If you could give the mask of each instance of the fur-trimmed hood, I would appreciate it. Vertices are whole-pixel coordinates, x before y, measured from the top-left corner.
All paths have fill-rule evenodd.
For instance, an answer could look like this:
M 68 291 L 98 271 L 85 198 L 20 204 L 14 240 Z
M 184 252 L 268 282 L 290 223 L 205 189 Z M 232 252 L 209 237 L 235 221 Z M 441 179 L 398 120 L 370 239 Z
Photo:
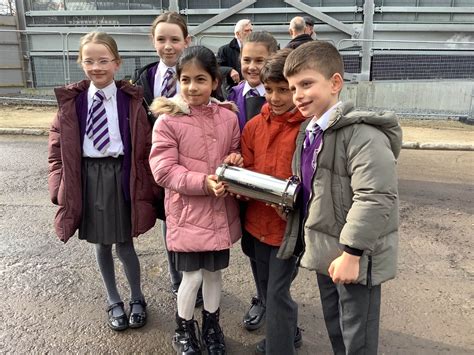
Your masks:
M 156 117 L 162 114 L 168 114 L 172 116 L 181 115 L 189 115 L 191 112 L 191 108 L 188 103 L 184 101 L 180 94 L 172 98 L 167 98 L 161 97 L 155 98 L 150 108 L 150 109 Z M 211 97 L 209 106 L 214 105 L 218 106 L 223 107 L 233 112 L 238 112 L 237 106 L 232 102 L 228 101 L 222 102 L 212 97 Z

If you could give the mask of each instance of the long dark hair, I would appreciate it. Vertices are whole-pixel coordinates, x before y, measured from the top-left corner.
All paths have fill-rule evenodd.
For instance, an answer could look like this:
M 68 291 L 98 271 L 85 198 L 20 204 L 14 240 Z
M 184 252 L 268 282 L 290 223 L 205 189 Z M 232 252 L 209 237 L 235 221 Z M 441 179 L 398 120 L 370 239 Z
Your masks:
M 220 89 L 221 81 L 221 76 L 219 66 L 217 62 L 216 58 L 214 54 L 211 50 L 206 47 L 199 45 L 195 45 L 197 46 L 192 46 L 185 49 L 180 57 L 176 66 L 176 70 L 178 78 L 179 79 L 181 75 L 183 67 L 189 63 L 193 63 L 200 67 L 208 73 L 211 77 L 213 81 L 217 80 L 218 84 L 217 89 L 212 92 L 210 95 L 222 101 L 223 96 Z

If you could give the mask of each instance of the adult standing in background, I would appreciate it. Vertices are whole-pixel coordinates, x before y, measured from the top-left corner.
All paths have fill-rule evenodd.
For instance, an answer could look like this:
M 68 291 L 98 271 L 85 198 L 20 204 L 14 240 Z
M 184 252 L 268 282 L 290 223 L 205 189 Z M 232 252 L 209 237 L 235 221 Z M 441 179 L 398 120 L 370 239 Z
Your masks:
M 290 22 L 289 29 L 289 33 L 292 39 L 286 46 L 286 48 L 294 49 L 302 44 L 313 40 L 310 34 L 307 33 L 306 25 L 305 20 L 303 17 L 298 16 L 293 18 Z
M 234 38 L 227 44 L 222 46 L 218 49 L 217 58 L 218 64 L 223 67 L 229 67 L 233 69 L 227 77 L 227 85 L 231 87 L 239 83 L 242 77 L 240 59 L 240 50 L 243 41 L 253 30 L 253 26 L 250 19 L 242 19 L 237 22 L 234 29 Z
M 314 19 L 308 16 L 303 16 L 303 18 L 305 22 L 305 33 L 311 36 L 311 38 L 316 39 L 316 33 L 314 30 Z

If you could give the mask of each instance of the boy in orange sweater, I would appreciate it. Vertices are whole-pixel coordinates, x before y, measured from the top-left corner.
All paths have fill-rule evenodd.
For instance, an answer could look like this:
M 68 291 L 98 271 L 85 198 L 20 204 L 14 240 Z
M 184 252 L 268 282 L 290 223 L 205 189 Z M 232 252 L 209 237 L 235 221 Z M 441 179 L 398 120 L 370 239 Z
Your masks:
M 282 243 L 286 225 L 285 216 L 277 209 L 255 200 L 250 200 L 246 208 L 244 231 L 252 242 L 244 252 L 256 262 L 258 282 L 264 294 L 267 314 L 266 338 L 257 344 L 257 353 L 280 354 L 295 354 L 295 348 L 302 345 L 301 333 L 297 327 L 297 305 L 291 297 L 290 287 L 296 267 L 296 256 L 283 260 L 276 257 L 279 248 Z M 294 105 L 288 83 L 283 74 L 283 69 L 286 58 L 291 51 L 290 49 L 283 49 L 269 57 L 261 71 L 260 77 L 265 89 L 266 104 L 261 108 L 261 113 L 253 118 L 245 125 L 242 135 L 241 142 L 244 167 L 253 171 L 285 179 L 292 175 L 291 163 L 295 147 L 295 141 L 301 124 L 305 119 Z

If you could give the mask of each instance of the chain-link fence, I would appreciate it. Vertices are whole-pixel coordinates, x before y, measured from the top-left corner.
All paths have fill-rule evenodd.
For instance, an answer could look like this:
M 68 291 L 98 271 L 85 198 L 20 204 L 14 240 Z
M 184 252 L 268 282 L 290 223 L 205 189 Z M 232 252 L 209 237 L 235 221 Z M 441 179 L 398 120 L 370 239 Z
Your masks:
M 348 84 L 345 93 L 346 97 L 355 101 L 358 106 L 373 109 L 394 109 L 398 112 L 405 112 L 415 114 L 469 116 L 473 106 L 474 74 L 474 42 L 447 42 L 396 40 L 371 40 L 369 48 L 370 52 L 370 81 L 357 83 L 364 58 L 362 51 L 363 40 L 341 40 L 336 45 L 344 59 L 346 77 L 358 84 Z M 0 44 L 0 83 L 3 87 L 8 86 L 8 81 L 14 81 L 11 77 L 14 71 L 8 68 L 18 68 L 16 82 L 20 82 L 25 87 L 39 90 L 63 85 L 83 79 L 84 75 L 77 61 L 79 38 L 87 32 L 33 31 L 0 30 L 0 34 L 4 40 Z M 149 34 L 143 33 L 109 32 L 117 41 L 119 48 L 128 41 L 142 41 L 149 46 L 144 45 L 143 51 L 120 51 L 123 61 L 116 79 L 129 79 L 136 69 L 156 60 L 156 54 L 148 39 Z M 215 47 L 217 42 L 227 43 L 232 38 L 219 35 L 202 35 L 194 38 L 193 43 Z M 284 38 L 279 38 L 283 44 Z
M 88 32 L 30 31 L 0 30 L 0 36 L 9 40 L 0 42 L 0 60 L 2 64 L 0 68 L 2 85 L 6 85 L 8 69 L 5 65 L 9 65 L 21 68 L 24 86 L 28 88 L 49 88 L 66 84 L 84 79 L 84 73 L 77 62 L 79 37 Z M 123 62 L 116 76 L 117 79 L 129 78 L 136 69 L 156 60 L 156 53 L 152 50 L 141 52 L 121 52 Z M 117 32 L 112 36 L 126 40 L 132 40 L 137 37 L 148 37 L 147 33 L 127 33 Z M 22 62 L 19 66 L 18 59 Z
M 395 80 L 474 80 L 474 42 L 462 42 L 403 40 L 367 40 L 345 39 L 338 42 L 337 47 L 345 59 L 345 66 L 346 72 L 354 74 L 360 73 L 363 55 L 361 46 L 364 42 L 369 44 L 370 76 L 370 81 Z
M 337 42 L 337 47 L 344 59 L 345 65 L 345 78 L 356 83 L 347 85 L 346 97 L 356 102 L 357 106 L 373 110 L 384 109 L 395 110 L 399 115 L 413 116 L 442 117 L 446 116 L 464 118 L 473 116 L 474 96 L 474 42 L 458 41 L 454 42 L 446 41 L 398 40 L 371 40 L 345 39 Z M 371 81 L 359 81 L 364 67 L 366 76 Z
M 395 80 L 474 80 L 474 42 L 449 42 L 394 40 L 371 40 L 370 67 L 370 81 Z M 52 87 L 80 80 L 84 76 L 77 62 L 77 51 L 79 39 L 85 32 L 36 31 L 0 30 L 0 34 L 5 40 L 0 45 L 0 61 L 12 67 L 19 57 L 22 61 L 22 73 L 26 87 L 37 88 Z M 149 48 L 139 52 L 121 52 L 123 63 L 117 75 L 118 79 L 129 77 L 136 69 L 157 59 L 154 50 Z M 347 40 L 338 41 L 337 46 L 343 56 L 346 72 L 352 74 L 360 73 L 362 57 L 361 44 L 364 40 Z M 212 46 L 217 41 L 225 42 L 228 36 L 203 35 L 196 38 L 194 43 Z M 114 32 L 113 36 L 124 41 L 132 41 L 138 37 L 148 37 L 148 33 L 136 33 Z M 20 38 L 18 47 L 14 47 L 15 38 Z M 7 70 L 1 67 L 3 78 Z M 276 38 L 282 42 L 285 38 Z

